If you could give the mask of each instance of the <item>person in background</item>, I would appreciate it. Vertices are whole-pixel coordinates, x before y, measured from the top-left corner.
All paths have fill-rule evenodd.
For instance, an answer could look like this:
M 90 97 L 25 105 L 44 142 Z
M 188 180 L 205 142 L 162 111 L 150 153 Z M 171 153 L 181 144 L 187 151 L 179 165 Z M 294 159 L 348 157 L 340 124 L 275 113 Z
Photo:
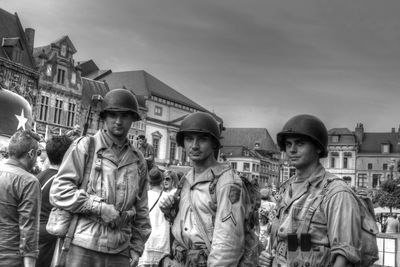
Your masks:
M 0 262 L 1 266 L 14 267 L 34 267 L 39 253 L 38 245 L 39 235 L 39 222 L 41 199 L 40 184 L 36 177 L 30 173 L 36 162 L 37 158 L 41 153 L 38 147 L 39 136 L 30 130 L 25 130 L 21 131 L 17 131 L 10 139 L 8 148 L 9 158 L 4 160 L 0 164 L 0 211 Z
M 46 143 L 46 147 L 45 147 L 49 163 L 49 167 L 38 174 L 37 177 L 41 185 L 42 199 L 42 203 L 40 217 L 39 247 L 39 256 L 36 263 L 36 267 L 49 267 L 51 263 L 55 247 L 57 241 L 57 237 L 50 234 L 46 231 L 46 226 L 52 206 L 49 201 L 49 192 L 54 178 L 59 168 L 65 154 L 72 142 L 70 138 L 65 135 L 60 136 L 52 136 Z
M 148 202 L 149 214 L 152 231 L 145 245 L 145 248 L 143 253 L 139 260 L 138 267 L 153 267 L 164 266 L 163 263 L 167 261 L 170 254 L 170 225 L 159 208 L 159 201 L 164 194 L 167 194 L 163 190 L 162 184 L 164 179 L 164 175 L 157 167 L 153 167 L 149 172 L 149 179 Z
M 169 192 L 173 191 L 177 186 L 179 182 L 178 176 L 177 175 L 174 171 L 170 170 L 166 170 L 164 173 L 163 186 L 164 191 Z
M 137 138 L 137 144 L 138 148 L 143 154 L 147 163 L 148 170 L 149 170 L 153 167 L 154 163 L 154 149 L 147 141 L 146 137 L 143 135 L 139 135 Z

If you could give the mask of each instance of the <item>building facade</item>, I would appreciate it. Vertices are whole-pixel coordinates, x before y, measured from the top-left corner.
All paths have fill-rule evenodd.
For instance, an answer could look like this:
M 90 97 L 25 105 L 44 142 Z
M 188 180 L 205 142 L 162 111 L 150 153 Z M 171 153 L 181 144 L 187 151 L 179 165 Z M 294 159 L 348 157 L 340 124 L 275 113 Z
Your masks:
M 280 154 L 276 146 L 266 128 L 226 128 L 223 132 L 221 155 L 221 160 L 230 162 L 233 169 L 250 180 L 256 179 L 261 187 L 272 186 L 276 186 L 279 181 Z
M 400 162 L 400 126 L 397 130 L 394 128 L 389 132 L 365 132 L 364 127 L 362 123 L 358 123 L 354 132 L 359 146 L 356 162 L 356 187 L 362 187 L 375 189 L 379 187 L 382 182 L 388 179 L 395 179 L 399 178 L 398 166 Z
M 35 30 L 30 28 L 24 30 L 17 14 L 12 14 L 0 8 L 0 38 L 1 42 L 0 57 L 0 87 L 14 92 L 24 97 L 31 105 L 35 103 L 37 97 L 39 78 L 39 73 L 36 68 L 34 59 L 32 55 L 34 42 Z
M 75 47 L 68 36 L 64 36 L 48 45 L 34 48 L 34 56 L 37 68 L 40 74 L 39 85 L 35 106 L 36 131 L 44 136 L 64 134 L 78 125 L 82 132 L 85 127 L 85 123 L 89 124 L 88 132 L 92 133 L 96 130 L 101 127 L 98 115 L 98 103 L 109 90 L 106 83 L 92 80 L 88 78 L 82 78 L 81 73 L 81 67 L 75 63 L 74 55 L 77 51 Z
M 335 128 L 328 131 L 328 156 L 320 160 L 326 169 L 328 171 L 345 180 L 349 185 L 354 186 L 356 185 L 356 157 L 358 149 L 358 145 L 354 134 L 349 129 L 345 128 Z

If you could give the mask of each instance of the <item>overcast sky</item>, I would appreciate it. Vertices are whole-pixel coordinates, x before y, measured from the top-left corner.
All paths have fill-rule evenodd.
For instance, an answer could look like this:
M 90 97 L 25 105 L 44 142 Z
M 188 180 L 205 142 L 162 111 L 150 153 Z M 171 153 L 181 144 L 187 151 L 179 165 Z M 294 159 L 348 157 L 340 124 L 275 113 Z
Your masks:
M 0 0 L 0 7 L 12 13 L 17 12 L 24 27 L 30 27 L 36 29 L 35 46 L 46 45 L 64 35 L 68 35 L 78 51 L 74 56 L 77 61 L 93 59 L 101 69 L 111 69 L 115 71 L 144 70 L 224 119 L 225 127 L 266 127 L 273 137 L 290 117 L 302 113 L 312 114 L 321 118 L 329 128 L 346 127 L 353 131 L 357 122 L 363 122 L 366 132 L 386 132 L 400 125 L 400 1 L 396 0 L 212 0 L 21 0 Z

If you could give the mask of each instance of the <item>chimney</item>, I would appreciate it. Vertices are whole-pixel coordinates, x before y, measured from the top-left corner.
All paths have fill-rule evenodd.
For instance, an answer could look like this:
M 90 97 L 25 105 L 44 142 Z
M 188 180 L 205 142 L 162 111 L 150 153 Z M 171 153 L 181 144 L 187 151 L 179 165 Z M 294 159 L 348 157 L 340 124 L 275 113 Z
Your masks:
M 31 55 L 33 54 L 34 42 L 35 30 L 31 28 L 26 28 L 25 30 L 25 34 L 28 45 L 28 50 Z
M 363 125 L 362 123 L 357 123 L 355 130 L 356 141 L 360 144 L 362 144 L 364 134 L 364 130 Z

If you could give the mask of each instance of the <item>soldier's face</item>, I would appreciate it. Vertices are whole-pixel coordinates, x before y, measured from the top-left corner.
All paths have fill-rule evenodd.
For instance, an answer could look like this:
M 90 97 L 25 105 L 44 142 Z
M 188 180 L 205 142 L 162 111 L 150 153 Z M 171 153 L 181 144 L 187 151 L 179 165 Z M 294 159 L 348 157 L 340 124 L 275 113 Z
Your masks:
M 300 136 L 294 136 L 292 137 L 287 137 L 285 141 L 285 149 L 286 153 L 290 160 L 292 166 L 299 170 L 304 169 L 319 161 L 319 154 L 321 151 L 312 141 L 307 138 Z
M 134 120 L 134 118 L 130 112 L 107 112 L 105 118 L 105 122 L 106 128 L 111 135 L 117 138 L 122 138 L 126 137 L 132 124 Z
M 217 145 L 213 141 L 209 135 L 202 133 L 185 133 L 184 138 L 184 147 L 190 159 L 194 162 L 199 163 L 208 159 L 211 157 L 214 157 L 214 151 Z

